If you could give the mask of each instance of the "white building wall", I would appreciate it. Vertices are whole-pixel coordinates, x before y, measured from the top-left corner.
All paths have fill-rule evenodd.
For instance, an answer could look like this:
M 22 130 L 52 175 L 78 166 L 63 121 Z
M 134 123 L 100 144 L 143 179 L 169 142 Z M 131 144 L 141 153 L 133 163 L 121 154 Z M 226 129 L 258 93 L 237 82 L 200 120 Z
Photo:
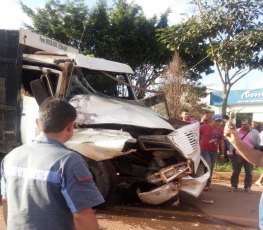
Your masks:
M 253 113 L 253 119 L 254 121 L 263 122 L 263 113 Z
M 250 104 L 238 105 L 232 105 L 228 106 L 227 111 L 228 112 L 233 111 L 236 113 L 253 113 L 253 120 L 256 121 L 263 122 L 263 103 L 261 104 L 254 104 L 248 105 Z M 220 106 L 216 106 L 210 105 L 210 94 L 207 94 L 209 95 L 205 98 L 201 100 L 204 103 L 211 107 L 215 114 L 221 114 L 222 112 L 222 107 Z

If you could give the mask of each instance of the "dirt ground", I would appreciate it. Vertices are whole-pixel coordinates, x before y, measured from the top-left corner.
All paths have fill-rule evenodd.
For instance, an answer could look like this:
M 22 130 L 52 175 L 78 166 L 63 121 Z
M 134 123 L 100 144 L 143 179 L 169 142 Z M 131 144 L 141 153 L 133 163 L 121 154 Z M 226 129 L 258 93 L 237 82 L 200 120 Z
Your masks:
M 96 214 L 101 230 L 152 230 L 154 229 L 159 230 L 187 230 L 198 229 L 203 230 L 216 229 L 239 230 L 249 230 L 258 229 L 258 207 L 260 196 L 262 191 L 260 187 L 256 186 L 252 186 L 253 194 L 247 193 L 242 190 L 243 185 L 241 181 L 240 188 L 237 192 L 228 193 L 229 183 L 229 175 L 215 175 L 213 182 L 213 190 L 207 192 L 203 192 L 200 197 L 196 198 L 190 196 L 184 193 L 180 194 L 181 203 L 177 206 L 171 206 L 171 202 L 163 205 L 152 206 L 142 204 L 128 193 L 123 196 L 119 196 L 113 204 L 95 210 Z M 5 230 L 2 216 L 0 214 L 0 230 Z
M 229 181 L 214 181 L 213 186 L 213 190 L 208 192 L 203 192 L 200 197 L 195 198 L 183 193 L 180 195 L 181 203 L 176 207 L 170 206 L 169 204 L 156 206 L 149 206 L 138 203 L 125 203 L 121 205 L 116 205 L 101 209 L 96 210 L 97 215 L 101 228 L 105 230 L 118 229 L 138 230 L 145 229 L 151 230 L 152 229 L 165 229 L 187 230 L 198 229 L 203 230 L 214 229 L 245 230 L 258 229 L 258 205 L 261 194 L 260 187 L 253 186 L 253 193 L 251 194 L 243 192 L 242 187 L 236 192 L 232 193 L 228 192 L 229 185 Z

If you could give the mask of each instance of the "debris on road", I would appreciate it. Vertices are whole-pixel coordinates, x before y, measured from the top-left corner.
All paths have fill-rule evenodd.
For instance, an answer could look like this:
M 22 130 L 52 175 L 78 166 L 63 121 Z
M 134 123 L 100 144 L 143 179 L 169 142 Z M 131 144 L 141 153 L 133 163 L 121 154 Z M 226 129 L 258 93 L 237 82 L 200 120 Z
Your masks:
M 213 204 L 215 202 L 212 200 L 202 200 L 203 203 Z

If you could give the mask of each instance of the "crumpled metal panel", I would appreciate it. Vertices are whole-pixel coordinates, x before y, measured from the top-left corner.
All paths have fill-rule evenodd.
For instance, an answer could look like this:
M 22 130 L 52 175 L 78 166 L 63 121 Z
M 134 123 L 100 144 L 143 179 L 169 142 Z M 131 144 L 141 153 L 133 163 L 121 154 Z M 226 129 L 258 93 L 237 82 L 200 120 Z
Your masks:
M 208 165 L 206 161 L 201 157 L 201 160 L 207 170 L 207 172 L 199 177 L 186 176 L 180 179 L 183 179 L 179 183 L 171 182 L 168 183 L 148 192 L 141 192 L 140 189 L 137 189 L 137 194 L 141 201 L 145 203 L 152 204 L 160 204 L 169 200 L 177 195 L 179 191 L 184 191 L 189 194 L 195 197 L 198 197 L 201 193 L 206 185 L 208 179 L 210 175 L 210 170 Z
M 23 54 L 23 60 L 26 61 L 34 62 L 43 63 L 49 64 L 56 65 L 57 62 L 61 62 L 72 61 L 68 56 L 64 55 L 65 56 L 52 55 L 30 54 Z
M 73 55 L 69 54 L 67 54 L 71 57 L 73 57 L 75 61 L 77 66 L 93 70 L 97 70 L 104 71 L 119 73 L 124 73 L 133 74 L 133 71 L 129 65 L 121 63 L 93 57 L 87 56 L 80 54 Z
M 110 159 L 119 156 L 131 153 L 136 151 L 135 149 L 131 149 L 128 151 L 124 152 L 123 149 L 124 146 L 127 141 L 130 142 L 135 143 L 136 139 L 132 138 L 130 134 L 126 132 L 119 130 L 97 129 L 85 128 L 81 128 L 83 129 L 78 129 L 74 130 L 73 136 L 70 140 L 65 143 L 66 146 L 72 149 L 93 160 L 98 161 Z
M 174 130 L 173 132 L 168 135 L 168 137 L 172 143 L 176 146 L 176 148 L 180 150 L 184 157 L 188 159 L 192 159 L 196 154 L 200 155 L 199 136 L 199 126 L 200 126 L 198 122 L 195 123 L 183 126 L 178 129 Z M 198 161 L 199 163 L 199 158 Z
M 206 161 L 201 156 L 201 160 L 204 164 L 207 170 L 207 172 L 201 176 L 196 178 L 190 177 L 192 176 L 187 176 L 182 178 L 181 190 L 195 197 L 198 197 L 201 193 L 206 185 L 208 178 L 209 180 L 210 174 L 210 169 Z
M 164 185 L 148 192 L 141 192 L 139 188 L 137 190 L 137 194 L 140 199 L 143 203 L 151 204 L 155 204 L 155 205 L 163 203 L 169 200 L 177 195 L 179 191 L 179 185 L 173 182 L 171 182 L 169 183 Z
M 78 95 L 73 97 L 69 102 L 77 109 L 77 117 L 76 122 L 81 125 L 86 124 L 86 125 L 93 124 L 111 124 L 126 125 L 147 128 L 158 129 L 175 130 L 168 122 L 161 118 L 152 110 L 146 107 L 141 106 L 121 100 L 109 98 L 90 94 L 92 95 Z

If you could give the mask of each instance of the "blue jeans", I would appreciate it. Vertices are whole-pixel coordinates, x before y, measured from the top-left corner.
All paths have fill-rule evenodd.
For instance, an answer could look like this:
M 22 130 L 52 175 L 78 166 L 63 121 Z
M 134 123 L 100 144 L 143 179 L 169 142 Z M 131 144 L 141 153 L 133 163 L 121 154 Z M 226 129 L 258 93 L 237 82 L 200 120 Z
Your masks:
M 210 176 L 207 182 L 207 183 L 208 188 L 211 184 L 211 181 L 213 173 L 214 168 L 218 155 L 218 153 L 217 152 L 213 152 L 203 151 L 205 152 L 201 152 L 201 154 L 208 164 L 210 168 L 211 172 L 210 170 Z

